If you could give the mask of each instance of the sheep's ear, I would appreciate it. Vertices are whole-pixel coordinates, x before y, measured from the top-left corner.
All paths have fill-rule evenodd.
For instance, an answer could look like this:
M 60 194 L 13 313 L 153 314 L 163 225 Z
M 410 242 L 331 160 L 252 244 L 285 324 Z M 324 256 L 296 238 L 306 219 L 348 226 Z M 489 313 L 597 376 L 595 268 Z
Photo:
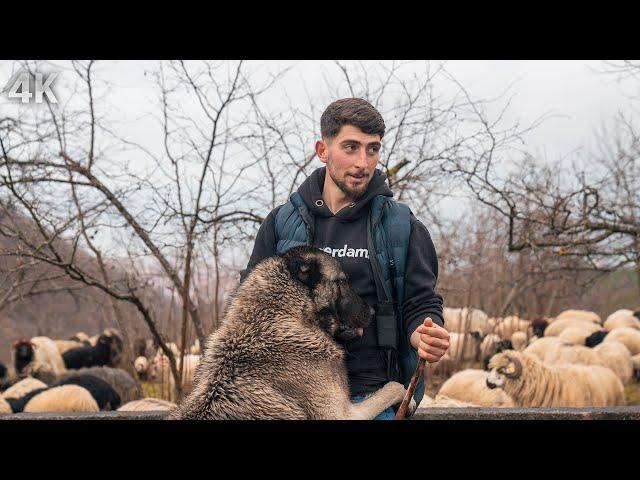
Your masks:
M 510 362 L 505 369 L 505 375 L 509 378 L 513 378 L 513 379 L 517 378 L 521 375 L 522 369 L 521 362 L 516 358 L 512 358 Z

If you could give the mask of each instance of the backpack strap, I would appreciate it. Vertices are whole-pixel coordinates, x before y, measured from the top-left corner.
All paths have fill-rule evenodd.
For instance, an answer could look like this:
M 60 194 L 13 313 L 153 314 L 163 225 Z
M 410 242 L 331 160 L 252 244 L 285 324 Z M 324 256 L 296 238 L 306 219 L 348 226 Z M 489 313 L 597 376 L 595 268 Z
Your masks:
M 308 210 L 304 202 L 298 192 L 294 192 L 291 196 L 289 201 L 282 206 L 277 212 L 275 220 L 276 253 L 279 255 L 296 246 L 303 245 L 309 245 L 313 236 L 313 219 Z
M 371 211 L 371 228 L 374 239 L 375 255 L 373 255 L 379 264 L 385 291 L 391 292 L 394 307 L 397 336 L 398 365 L 401 381 L 407 388 L 418 361 L 417 351 L 411 346 L 409 338 L 404 330 L 402 306 L 404 300 L 406 263 L 411 231 L 409 207 L 388 197 L 378 196 L 373 201 Z M 420 378 L 414 392 L 414 399 L 419 404 L 424 394 L 424 379 Z M 390 316 L 379 316 L 378 321 L 392 321 Z M 392 327 L 383 325 L 382 329 L 387 330 Z

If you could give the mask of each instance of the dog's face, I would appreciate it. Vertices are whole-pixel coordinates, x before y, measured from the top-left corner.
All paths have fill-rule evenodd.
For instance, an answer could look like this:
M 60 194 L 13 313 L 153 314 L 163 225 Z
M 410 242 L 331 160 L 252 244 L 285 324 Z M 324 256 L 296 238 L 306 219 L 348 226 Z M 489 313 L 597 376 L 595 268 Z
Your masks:
M 486 383 L 489 388 L 503 388 L 506 382 L 519 378 L 522 372 L 522 365 L 519 359 L 507 352 L 502 352 L 493 356 L 489 362 L 488 367 L 490 371 L 487 378 Z
M 361 329 L 369 324 L 374 310 L 349 286 L 346 276 L 337 260 L 321 250 L 306 246 L 290 248 L 282 257 L 292 278 L 306 287 L 309 296 L 313 301 L 320 326 L 326 330 L 329 334 L 334 335 L 344 326 L 356 329 Z

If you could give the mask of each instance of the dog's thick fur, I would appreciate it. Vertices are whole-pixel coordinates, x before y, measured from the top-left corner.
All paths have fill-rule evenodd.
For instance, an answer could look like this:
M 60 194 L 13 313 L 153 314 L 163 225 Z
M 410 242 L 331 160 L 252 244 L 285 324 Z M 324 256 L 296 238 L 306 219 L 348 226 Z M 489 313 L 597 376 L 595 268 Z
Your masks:
M 370 322 L 372 310 L 349 286 L 338 261 L 320 250 L 310 247 L 295 247 L 281 256 L 267 258 L 256 266 L 238 289 L 221 327 L 209 337 L 205 351 L 196 371 L 194 386 L 190 393 L 169 415 L 169 419 L 372 419 L 387 408 L 402 401 L 406 388 L 396 382 L 390 382 L 360 403 L 354 405 L 350 400 L 348 382 L 343 350 L 332 338 L 339 332 L 342 323 L 354 328 L 364 327 Z

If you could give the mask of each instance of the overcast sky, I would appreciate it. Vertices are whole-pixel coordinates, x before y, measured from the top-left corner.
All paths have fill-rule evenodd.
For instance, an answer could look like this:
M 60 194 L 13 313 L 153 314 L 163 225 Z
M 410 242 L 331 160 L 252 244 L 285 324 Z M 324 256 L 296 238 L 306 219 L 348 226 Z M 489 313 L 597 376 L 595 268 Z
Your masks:
M 618 110 L 629 110 L 629 95 L 639 94 L 637 82 L 630 80 L 619 82 L 612 76 L 601 73 L 605 66 L 601 61 L 457 61 L 445 61 L 445 67 L 466 89 L 475 98 L 494 98 L 506 91 L 513 99 L 504 120 L 507 125 L 519 120 L 522 125 L 528 125 L 545 114 L 550 117 L 526 137 L 527 150 L 552 160 L 585 154 L 593 145 L 594 132 L 605 123 L 609 123 Z M 159 124 L 149 113 L 157 110 L 158 91 L 148 71 L 156 69 L 158 61 L 108 61 L 98 63 L 95 70 L 96 77 L 106 79 L 113 84 L 109 97 L 110 113 L 121 122 L 120 129 L 129 139 L 147 145 L 161 146 Z M 333 61 L 250 61 L 247 66 L 249 70 L 267 73 L 290 67 L 289 71 L 268 95 L 267 100 L 281 105 L 284 91 L 294 103 L 307 101 L 307 92 L 321 104 L 316 107 L 321 111 L 333 98 L 326 88 L 325 79 L 338 79 L 342 74 Z M 8 82 L 15 62 L 0 62 L 0 88 Z M 7 105 L 7 100 L 3 95 L 0 99 L 0 115 L 5 116 L 8 108 L 20 108 L 19 104 Z M 60 69 L 62 81 L 73 75 Z M 436 89 L 446 90 L 445 81 L 440 86 L 436 80 Z M 53 62 L 63 68 L 69 62 Z M 364 62 L 368 65 L 378 62 Z
M 625 109 L 629 101 L 625 95 L 638 93 L 637 83 L 632 81 L 618 82 L 611 76 L 596 72 L 604 68 L 601 61 L 503 61 L 457 61 L 446 61 L 446 69 L 457 78 L 474 97 L 489 98 L 497 96 L 508 88 L 513 98 L 506 122 L 517 119 L 527 124 L 546 113 L 555 115 L 529 135 L 527 140 L 530 147 L 552 159 L 565 156 L 581 147 L 589 147 L 589 139 L 601 124 L 609 119 L 620 109 Z M 128 119 L 128 132 L 142 137 L 151 130 L 145 120 L 151 102 L 157 101 L 157 91 L 144 71 L 154 67 L 158 62 L 144 61 L 101 62 L 100 71 L 118 87 L 113 90 L 111 99 L 118 110 L 118 115 Z M 251 61 L 249 67 L 265 71 L 275 71 L 285 67 L 293 67 L 271 94 L 276 99 L 284 89 L 293 100 L 305 101 L 305 89 L 315 96 L 323 96 L 324 78 L 339 78 L 340 72 L 331 61 Z M 4 86 L 9 78 L 12 62 L 0 62 L 0 85 Z M 7 102 L 3 95 L 0 105 Z

